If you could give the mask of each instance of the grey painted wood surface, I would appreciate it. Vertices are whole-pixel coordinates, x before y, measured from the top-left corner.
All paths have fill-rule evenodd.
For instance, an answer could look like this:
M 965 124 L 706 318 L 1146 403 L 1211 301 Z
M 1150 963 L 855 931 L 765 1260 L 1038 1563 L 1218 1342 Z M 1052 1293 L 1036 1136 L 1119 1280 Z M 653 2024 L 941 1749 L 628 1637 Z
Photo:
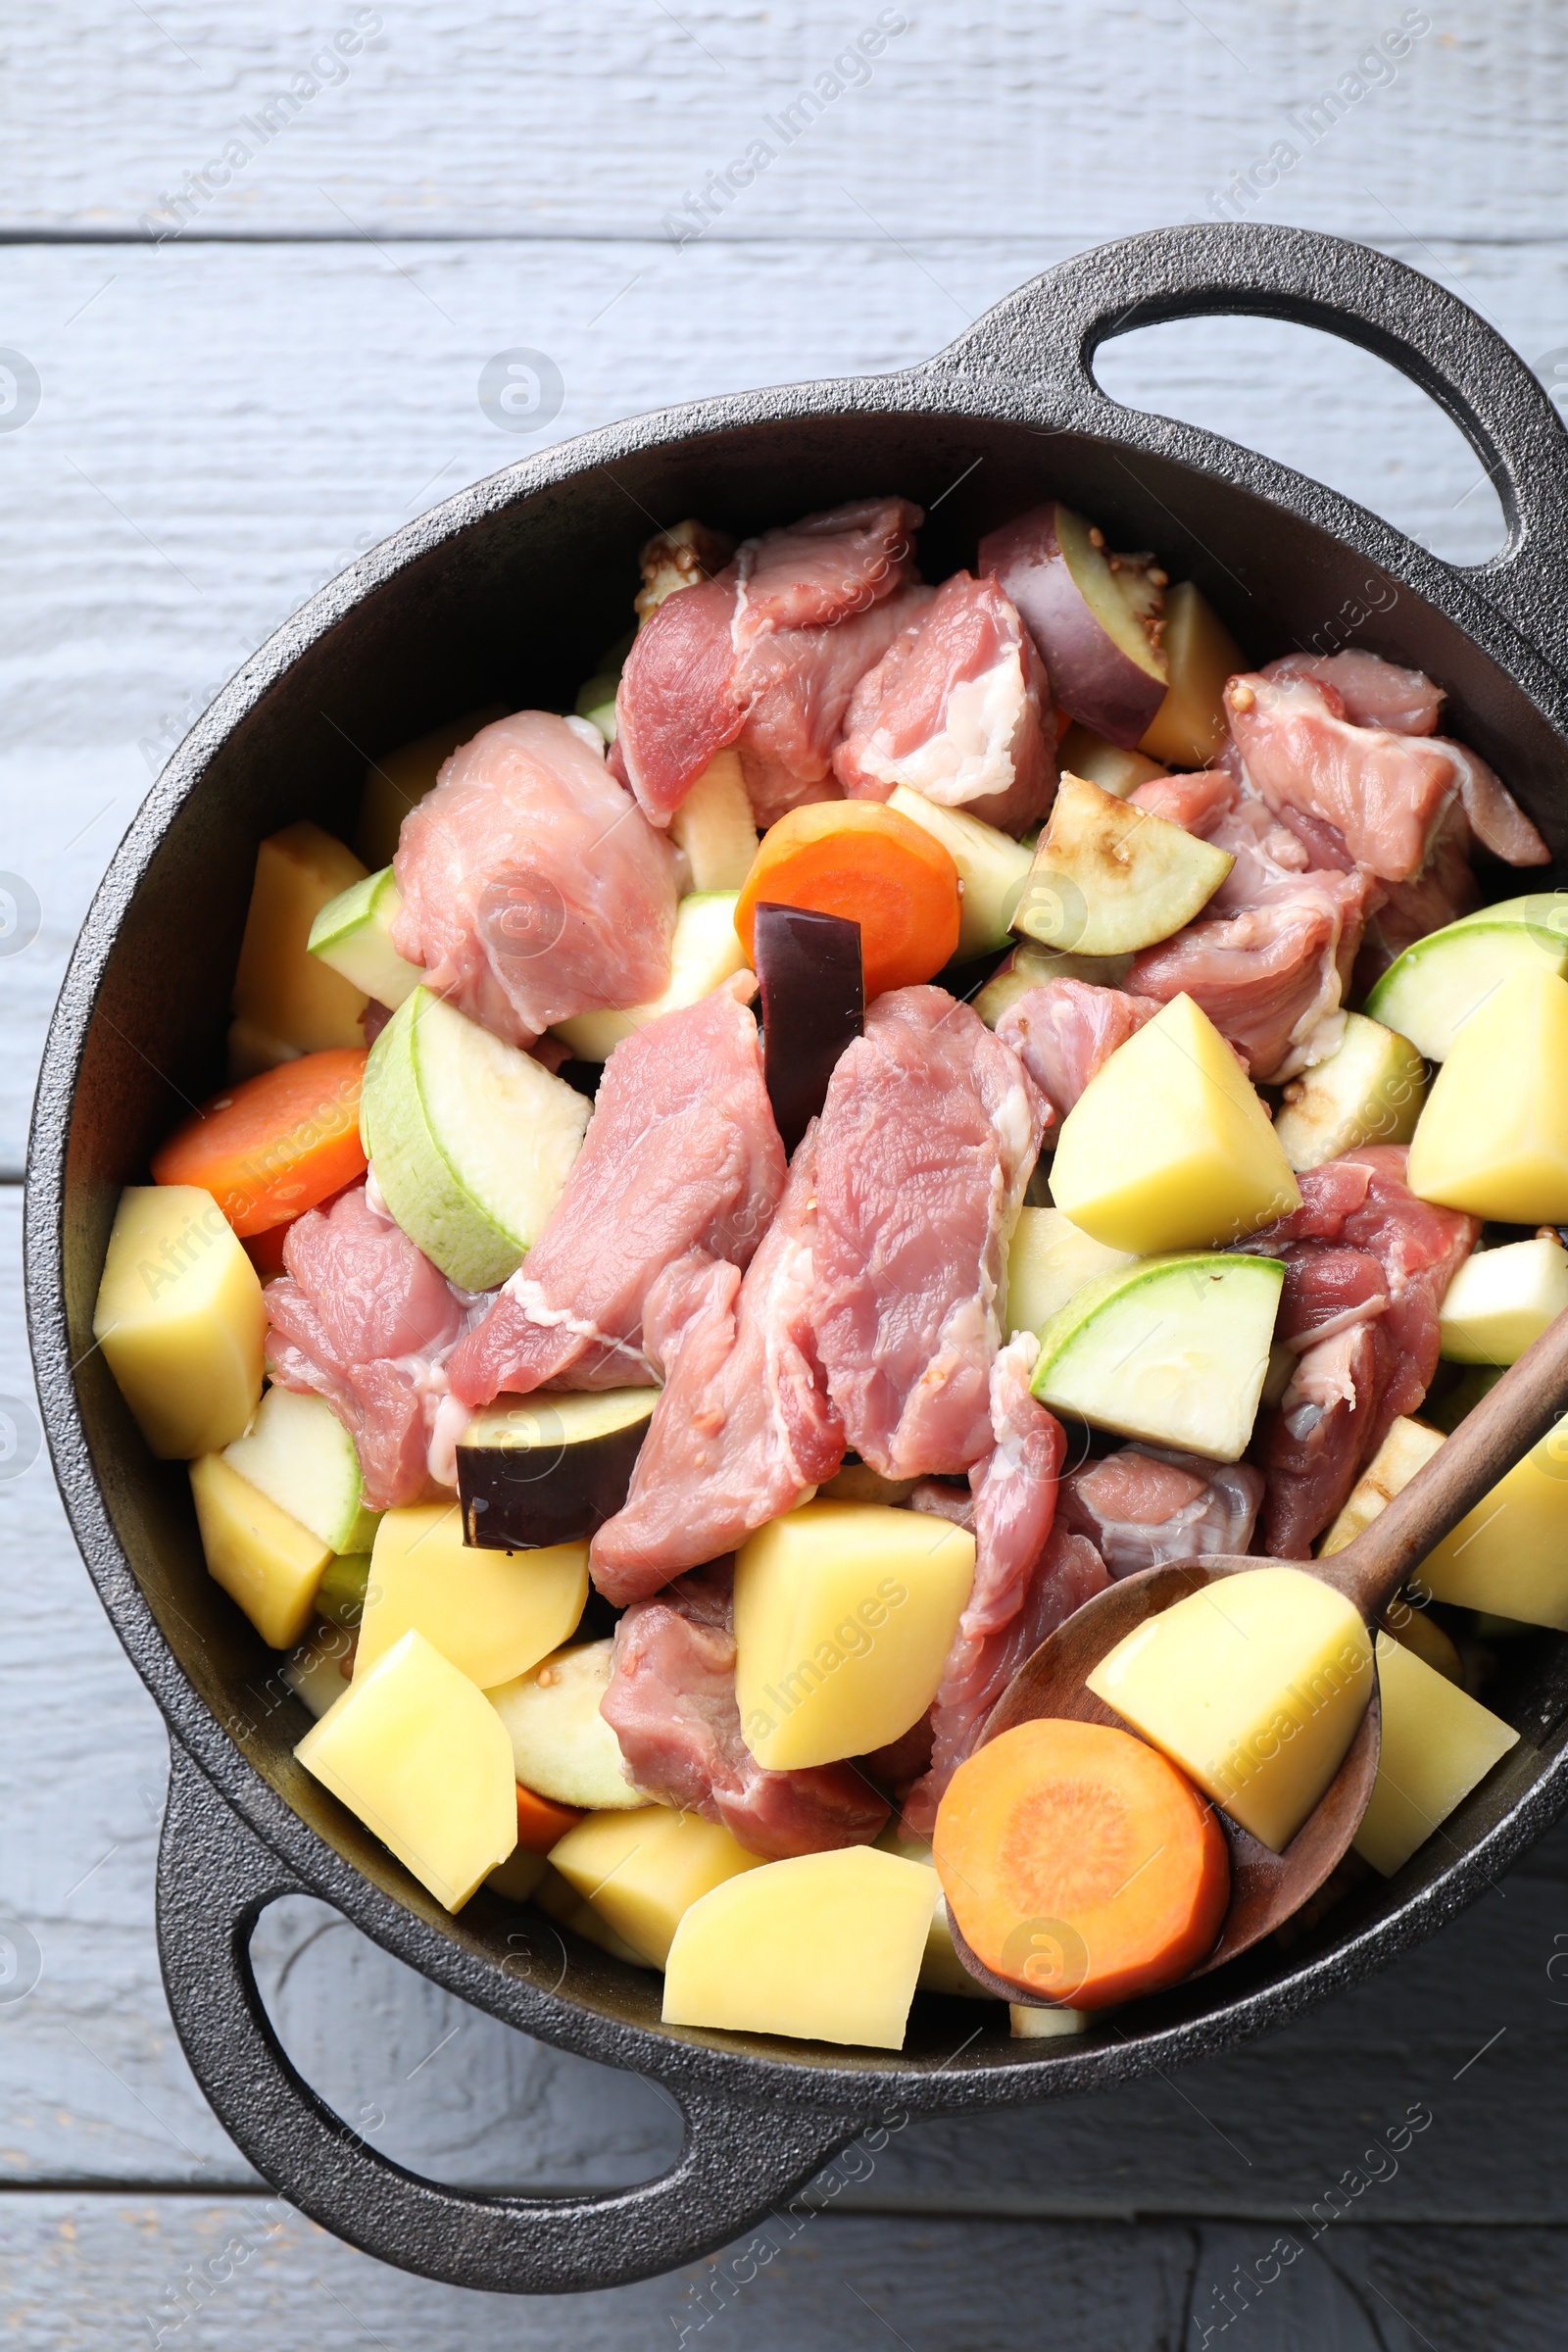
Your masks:
M 1545 0 L 1436 11 L 1394 73 L 1319 134 L 1301 119 L 1401 13 L 1341 0 L 1299 6 L 911 8 L 860 85 L 846 87 L 704 234 L 678 245 L 668 216 L 833 64 L 875 9 L 553 5 L 455 19 L 433 0 L 381 8 L 382 31 L 161 242 L 154 208 L 357 15 L 78 1 L 13 14 L 0 185 L 0 342 L 37 369 L 37 414 L 0 436 L 1 864 L 37 894 L 38 936 L 0 961 L 0 1174 L 16 1175 L 45 1019 L 82 908 L 154 769 L 217 686 L 322 577 L 434 499 L 567 432 L 719 387 L 917 363 L 1023 277 L 1093 239 L 1209 211 L 1211 192 L 1286 137 L 1301 154 L 1250 216 L 1303 220 L 1380 243 L 1461 291 L 1546 375 L 1568 368 L 1561 94 L 1568 24 Z M 1560 2094 L 1568 2005 L 1568 1833 L 1549 1838 L 1458 1924 L 1378 1981 L 1251 2051 L 1087 2104 L 906 2129 L 856 2179 L 828 2177 L 822 2218 L 741 2287 L 729 2260 L 556 2312 L 407 2281 L 270 2205 L 205 2107 L 168 2027 L 152 1939 L 152 1870 L 167 1753 L 160 1720 L 108 1632 L 40 1460 L 0 1482 L 0 1920 L 36 1943 L 40 1976 L 24 1999 L 0 1981 L 0 2308 L 21 2345 L 441 2343 L 652 2342 L 987 2346 L 1038 2338 L 1146 2350 L 1229 2336 L 1224 2299 L 1287 2230 L 1304 2245 L 1245 2317 L 1260 2346 L 1540 2346 L 1559 2340 L 1568 2218 Z M 648 2177 L 672 2157 L 677 2120 L 652 2087 L 521 2040 L 418 1980 L 314 1902 L 270 1913 L 257 1944 L 264 1985 L 285 2043 L 323 2095 L 400 2159 L 454 2181 L 577 2187 Z M 1114 396 L 1206 422 L 1331 480 L 1461 563 L 1496 543 L 1497 511 L 1473 455 L 1431 404 L 1364 354 L 1264 322 L 1196 322 L 1127 339 L 1100 363 Z M 560 411 L 517 438 L 494 428 L 476 398 L 484 361 L 518 345 L 550 354 L 564 377 Z M 0 1396 L 25 1397 L 17 1190 L 0 1185 Z M 1320 2238 L 1303 2220 L 1412 2106 L 1433 2122 Z

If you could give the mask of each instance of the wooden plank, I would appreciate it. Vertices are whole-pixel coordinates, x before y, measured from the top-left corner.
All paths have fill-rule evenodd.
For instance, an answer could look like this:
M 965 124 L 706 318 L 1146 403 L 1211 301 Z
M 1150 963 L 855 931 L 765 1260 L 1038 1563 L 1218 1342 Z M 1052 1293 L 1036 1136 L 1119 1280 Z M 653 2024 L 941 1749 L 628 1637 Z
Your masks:
M 11 616 L 0 664 L 10 722 L 0 760 L 8 861 L 38 899 L 40 930 L 25 950 L 0 956 L 0 1011 L 10 1047 L 0 1065 L 0 1174 L 20 1170 L 37 1054 L 72 939 L 103 866 L 155 770 L 222 681 L 313 588 L 425 505 L 555 437 L 666 402 L 777 377 L 909 366 L 1062 250 L 1061 242 L 1004 237 L 909 252 L 901 245 L 700 246 L 681 254 L 621 242 L 524 248 L 219 248 L 0 252 L 8 333 L 40 371 L 40 409 L 0 453 L 20 460 L 0 564 L 0 594 Z M 1495 541 L 1495 503 L 1453 426 L 1390 369 L 1331 339 L 1250 320 L 1154 329 L 1105 353 L 1101 369 L 1115 395 L 1211 422 L 1364 498 L 1445 553 L 1474 560 Z M 1540 252 L 1472 247 L 1411 254 L 1468 291 L 1531 357 L 1559 340 L 1562 246 Z M 552 353 L 565 379 L 561 414 L 532 438 L 498 431 L 479 408 L 475 387 L 484 358 L 521 343 Z
M 1241 0 L 1103 9 L 1082 0 L 1044 12 L 1022 0 L 927 12 L 796 0 L 762 11 L 708 0 L 669 13 L 605 0 L 590 20 L 564 6 L 531 11 L 524 38 L 506 10 L 477 9 L 457 24 L 436 0 L 314 14 L 299 4 L 213 13 L 197 0 L 169 0 L 154 14 L 75 0 L 56 11 L 35 3 L 17 17 L 14 103 L 0 218 L 14 231 L 131 232 L 184 222 L 188 235 L 486 234 L 667 239 L 667 221 L 708 184 L 715 237 L 858 239 L 867 213 L 904 238 L 994 234 L 1004 222 L 1043 220 L 1075 242 L 1206 214 L 1236 174 L 1294 148 L 1283 177 L 1256 174 L 1239 199 L 1250 210 L 1368 237 L 1558 234 L 1563 149 L 1559 92 L 1568 41 L 1560 11 L 1515 0 L 1437 25 L 1421 11 L 1403 56 L 1355 71 L 1385 34 L 1399 42 L 1400 12 L 1341 0 L 1262 12 Z M 368 23 L 382 27 L 359 54 L 331 63 L 328 45 Z M 877 56 L 833 69 L 878 24 L 896 27 Z M 712 184 L 750 151 L 752 178 Z

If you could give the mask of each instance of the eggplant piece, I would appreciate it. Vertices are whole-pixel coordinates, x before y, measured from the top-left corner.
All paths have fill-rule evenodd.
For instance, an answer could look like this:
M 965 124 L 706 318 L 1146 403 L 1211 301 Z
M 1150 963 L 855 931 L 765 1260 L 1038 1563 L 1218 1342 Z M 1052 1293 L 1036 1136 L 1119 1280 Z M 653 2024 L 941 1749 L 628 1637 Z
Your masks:
M 1126 751 L 1137 747 L 1166 699 L 1169 667 L 1160 644 L 1166 576 L 1148 556 L 1115 555 L 1106 549 L 1102 533 L 1060 502 L 1051 501 L 990 533 L 979 543 L 979 569 L 994 576 L 1029 627 L 1045 662 L 1054 701 L 1077 721 Z
M 863 980 L 859 924 L 830 913 L 763 901 L 755 907 L 754 956 L 761 994 L 764 1077 L 775 1119 L 787 1153 L 793 1153 L 811 1118 L 820 1112 L 832 1072 L 846 1047 L 862 1033 Z
M 653 1386 L 618 1390 L 504 1396 L 474 1416 L 457 1448 L 458 1484 L 466 1543 L 472 1546 L 513 1550 L 540 1548 L 588 1538 L 622 1507 L 659 1392 Z

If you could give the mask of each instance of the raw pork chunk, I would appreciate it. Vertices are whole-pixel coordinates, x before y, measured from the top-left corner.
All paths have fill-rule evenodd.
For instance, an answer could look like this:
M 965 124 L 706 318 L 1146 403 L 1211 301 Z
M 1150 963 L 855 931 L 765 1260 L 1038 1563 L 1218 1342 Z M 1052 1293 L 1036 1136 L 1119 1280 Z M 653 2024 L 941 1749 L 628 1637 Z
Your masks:
M 958 571 L 905 627 L 879 662 L 860 679 L 849 708 L 843 742 L 833 756 L 834 772 L 848 797 L 887 801 L 900 785 L 1015 834 L 1040 820 L 1049 808 L 1056 781 L 1056 739 L 1044 664 L 1018 613 L 995 580 Z
M 1013 1050 L 1057 1119 L 1063 1118 L 1110 1056 L 1161 1009 L 1158 1000 L 1129 994 L 1094 983 L 1059 978 L 1041 983 L 1016 1000 L 998 1024 L 996 1034 Z
M 1550 854 L 1539 833 L 1490 768 L 1468 748 L 1443 739 L 1351 723 L 1341 691 L 1319 675 L 1255 673 L 1233 678 L 1226 687 L 1226 705 L 1233 737 L 1251 784 L 1273 810 L 1290 822 L 1296 813 L 1337 829 L 1354 862 L 1388 882 L 1404 883 L 1423 870 L 1446 812 L 1457 799 L 1478 840 L 1510 864 L 1548 863 Z
M 1150 1568 L 1211 1554 L 1247 1552 L 1265 1487 L 1262 1473 L 1249 1463 L 1221 1464 L 1200 1456 L 1146 1446 L 1129 1446 L 1075 1470 L 1063 1483 L 1059 1503 L 1059 1524 L 1091 1539 L 1113 1579 Z
M 448 1361 L 466 1330 L 489 1303 L 488 1294 L 470 1295 L 449 1284 L 362 1184 L 341 1196 L 328 1211 L 311 1210 L 293 1224 L 282 1246 L 286 1273 L 264 1291 L 270 1324 L 266 1356 L 272 1379 L 285 1388 L 324 1396 L 356 1443 L 368 1506 L 379 1510 L 418 1501 L 430 1488 L 456 1485 L 453 1446 L 467 1416 L 449 1396 Z
M 1372 654 L 1351 649 L 1330 656 L 1299 653 L 1284 656 L 1264 664 L 1260 674 L 1269 680 L 1306 677 L 1334 690 L 1341 700 L 1345 716 L 1353 726 L 1384 729 L 1406 736 L 1434 736 L 1446 694 L 1422 672 L 1396 664 Z
M 965 1473 L 992 1446 L 988 1384 L 1000 1340 L 997 1297 L 1006 1249 L 1044 1132 L 1046 1107 L 1015 1054 L 947 992 L 928 986 L 892 991 L 872 1003 L 862 1036 L 846 1049 L 830 1081 L 817 1135 L 816 1227 L 812 1314 L 829 1395 L 842 1416 L 849 1446 L 885 1477 Z
M 922 515 L 907 500 L 886 498 L 858 501 L 744 543 L 717 578 L 667 597 L 639 633 L 624 667 L 617 695 L 615 762 L 655 824 L 663 826 L 718 749 L 737 743 L 758 822 L 765 826 L 796 804 L 841 797 L 830 766 L 855 686 L 882 658 L 929 590 L 915 590 L 911 545 Z
M 747 1534 L 785 1512 L 837 1470 L 845 1450 L 844 1427 L 828 1396 L 811 1328 L 816 1132 L 814 1122 L 798 1149 L 782 1202 L 747 1273 L 697 1250 L 671 1265 L 653 1288 L 645 1314 L 645 1345 L 663 1368 L 665 1382 L 636 1464 L 626 1504 L 592 1539 L 591 1567 L 598 1588 L 617 1606 L 656 1591 L 674 1575 L 733 1549 Z
M 425 968 L 427 985 L 475 1021 L 519 1047 L 531 1045 L 551 1024 L 586 1010 L 634 1005 L 658 997 L 668 982 L 676 902 L 675 863 L 669 849 L 573 723 L 554 714 L 524 710 L 487 726 L 446 760 L 436 787 L 404 820 L 393 869 L 403 902 L 392 932 L 398 954 Z
M 1278 1407 L 1261 1417 L 1250 1451 L 1266 1476 L 1260 1548 L 1270 1556 L 1302 1557 L 1335 1516 L 1396 1417 L 1418 1407 L 1437 1368 L 1440 1307 L 1449 1281 L 1480 1236 L 1479 1220 L 1415 1199 L 1404 1184 L 1405 1148 L 1369 1146 L 1300 1174 L 1301 1208 L 1238 1245 L 1241 1250 L 1282 1258 L 1287 1274 L 1274 1338 L 1298 1359 Z
M 741 1267 L 750 1262 L 783 1191 L 786 1162 L 765 1091 L 758 1027 L 740 993 L 750 985 L 749 974 L 689 1007 L 666 1014 L 617 1045 L 607 1063 L 584 1143 L 560 1200 L 536 1242 L 451 1366 L 454 1392 L 471 1405 L 544 1386 L 588 1389 L 650 1384 L 657 1376 L 642 1344 L 647 1295 L 665 1268 L 695 1250 Z
M 1053 1525 L 1066 1437 L 1058 1421 L 1028 1393 L 1039 1345 L 1033 1334 L 1020 1334 L 995 1358 L 990 1385 L 991 1451 L 970 1470 L 976 1553 L 975 1578 L 931 1709 L 932 1752 L 930 1766 L 904 1801 L 903 1824 L 916 1835 L 929 1836 L 939 1803 L 954 1773 L 978 1742 L 986 1721 L 1011 1677 L 1053 1630 L 1107 1582 L 1104 1564 L 1093 1544 L 1081 1536 Z
M 664 1803 L 724 1826 L 748 1851 L 772 1859 L 870 1842 L 888 1820 L 888 1802 L 850 1762 L 791 1771 L 767 1771 L 757 1764 L 744 1741 L 736 1697 L 731 1563 L 720 1561 L 627 1608 L 616 1627 L 612 1679 L 600 1710 L 615 1732 L 630 1780 Z

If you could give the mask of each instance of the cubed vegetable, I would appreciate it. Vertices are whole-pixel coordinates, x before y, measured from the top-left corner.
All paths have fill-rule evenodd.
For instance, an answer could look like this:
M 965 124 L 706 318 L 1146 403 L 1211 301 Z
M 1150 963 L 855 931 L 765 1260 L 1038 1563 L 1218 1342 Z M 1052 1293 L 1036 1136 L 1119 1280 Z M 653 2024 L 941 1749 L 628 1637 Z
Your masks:
M 232 1468 L 319 1538 L 335 1553 L 368 1552 L 374 1539 L 378 1515 L 365 1507 L 361 1471 L 353 1440 L 324 1397 L 272 1386 L 267 1390 L 250 1429 L 223 1450 Z
M 1348 1013 L 1340 1049 L 1292 1082 L 1274 1123 L 1274 1131 L 1293 1168 L 1299 1173 L 1366 1144 L 1407 1144 L 1414 1131 L 1426 1091 L 1425 1060 L 1407 1039 L 1357 1013 Z
M 1222 698 L 1227 679 L 1248 667 L 1243 651 L 1194 583 L 1181 581 L 1168 589 L 1164 601 L 1162 644 L 1169 680 L 1166 695 L 1138 748 L 1172 768 L 1201 768 L 1214 760 L 1227 741 L 1229 727 Z
M 609 1639 L 559 1649 L 532 1670 L 486 1691 L 511 1738 L 516 1782 L 557 1803 L 586 1811 L 619 1811 L 653 1802 L 632 1785 L 624 1769 L 618 1740 L 599 1709 L 611 1680 L 612 1643 Z
M 203 1548 L 210 1574 L 244 1611 L 267 1644 L 284 1650 L 296 1644 L 315 1614 L 315 1595 L 331 1554 L 330 1546 L 241 1477 L 220 1454 L 212 1453 L 190 1463 L 189 1476 Z
M 533 1893 L 534 1903 L 545 1915 L 625 1964 L 646 1970 L 653 1965 L 609 1924 L 546 1859 L 544 1872 L 537 1877 Z
M 1300 1206 L 1299 1188 L 1264 1106 L 1226 1042 L 1194 1001 L 1181 994 L 1108 1057 L 1063 1121 L 1051 1170 L 1053 1200 L 1074 1223 L 1109 1247 L 1144 1255 L 1232 1242 Z
M 1261 1396 L 1284 1276 L 1283 1263 L 1270 1258 L 1216 1253 L 1132 1260 L 1082 1286 L 1041 1332 L 1032 1391 L 1045 1404 L 1124 1436 L 1236 1461 L 1247 1447 Z
M 510 704 L 490 703 L 441 725 L 367 763 L 354 848 L 370 870 L 387 867 L 395 857 L 404 816 L 433 788 L 444 761 L 484 727 L 509 713 Z
M 296 1747 L 296 1757 L 369 1829 L 451 1913 L 460 1910 L 485 1877 L 512 1854 L 517 1838 L 512 1755 L 504 1727 L 481 1691 L 416 1630 L 411 1630 L 350 1688 Z
M 1442 1061 L 1450 1054 L 1456 1034 L 1476 1009 L 1490 1001 L 1501 982 L 1520 970 L 1568 974 L 1568 892 L 1535 893 L 1483 907 L 1420 939 L 1402 953 L 1377 982 L 1367 999 L 1366 1013 L 1408 1039 L 1428 1060 Z
M 738 751 L 728 746 L 718 752 L 692 784 L 670 820 L 670 837 L 689 861 L 693 893 L 737 892 L 744 883 L 758 851 L 759 841 Z M 609 734 L 613 741 L 613 702 L 612 698 Z
M 1542 1236 L 1476 1253 L 1460 1266 L 1450 1282 L 1440 1311 L 1442 1356 L 1451 1361 L 1497 1366 L 1511 1365 L 1568 1305 L 1568 1252 L 1556 1238 Z
M 587 1545 L 581 1543 L 512 1553 L 465 1545 L 461 1511 L 455 1501 L 398 1508 L 384 1513 L 376 1531 L 354 1673 L 359 1681 L 413 1626 L 479 1687 L 487 1690 L 532 1668 L 567 1639 L 580 1619 L 588 1592 Z
M 973 1580 L 974 1537 L 944 1519 L 877 1505 L 812 1501 L 777 1518 L 746 1541 L 737 1556 L 734 1592 L 737 1696 L 745 1740 L 758 1762 L 769 1770 L 808 1767 L 870 1752 L 906 1732 L 930 1706 Z
M 189 1458 L 217 1450 L 244 1432 L 261 1398 L 267 1315 L 260 1279 L 211 1193 L 190 1185 L 128 1187 L 122 1195 L 111 1233 L 93 1318 L 93 1334 L 153 1453 L 161 1458 Z
M 1408 1153 L 1407 1182 L 1418 1197 L 1485 1218 L 1532 1225 L 1568 1219 L 1568 983 L 1539 964 L 1506 977 L 1461 1027 L 1428 1096 Z
M 935 1891 L 931 1872 L 922 1865 L 861 1845 L 772 1862 L 724 1881 L 691 1905 L 680 1919 L 667 1958 L 662 2015 L 664 2023 L 901 2049 L 924 1953 Z
M 1164 763 L 1136 751 L 1121 748 L 1075 721 L 1062 737 L 1057 751 L 1061 768 L 1093 782 L 1119 798 L 1125 798 L 1140 784 L 1167 772 Z
M 1026 940 L 1017 944 L 972 1000 L 975 1011 L 988 1027 L 997 1028 L 1005 1012 L 1029 990 L 1053 979 L 1073 979 L 1107 987 L 1119 987 L 1132 959 L 1130 956 L 1098 957 L 1062 952 Z
M 1274 1564 L 1229 1576 L 1148 1619 L 1109 1652 L 1087 1678 L 1088 1688 L 1182 1768 L 1220 1807 L 1272 1850 L 1282 1852 L 1331 1785 L 1359 1727 L 1373 1689 L 1371 1638 L 1349 1599 L 1304 1570 Z
M 956 1997 L 995 2001 L 999 1996 L 969 1974 L 957 1956 L 952 1935 L 946 1897 L 942 1894 L 930 1843 L 904 1831 L 896 1816 L 874 1842 L 876 1847 L 931 1869 L 934 1885 L 935 1902 L 916 1988 Z
M 679 1922 L 691 1905 L 717 1885 L 760 1866 L 760 1858 L 741 1847 L 728 1831 L 696 1815 L 653 1804 L 633 1811 L 589 1814 L 551 1848 L 550 1863 L 609 1924 L 653 1966 L 663 1968 Z
M 1568 1631 L 1568 1420 L 1566 1416 L 1505 1475 L 1420 1565 L 1415 1578 L 1436 1598 L 1524 1622 Z
M 1345 1548 L 1382 1510 L 1437 1451 L 1442 1443 L 1442 1433 L 1420 1421 L 1404 1416 L 1396 1418 L 1319 1545 L 1320 1557 Z
M 466 1541 L 482 1547 L 518 1550 L 573 1542 L 590 1536 L 622 1506 L 659 1392 L 651 1388 L 502 1396 L 472 1417 L 457 1446 L 458 1485 Z
M 762 902 L 754 909 L 754 949 L 762 1007 L 764 1082 L 785 1152 L 792 1155 L 811 1119 L 820 1113 L 837 1060 L 862 1031 L 864 995 L 859 924 L 814 909 Z
M 363 1047 L 329 1049 L 301 1055 L 226 1088 L 179 1126 L 152 1158 L 152 1172 L 158 1184 L 198 1186 L 211 1193 L 242 1239 L 271 1231 L 330 1199 L 365 1174 L 367 1160 L 360 1134 L 360 1102 L 367 1057 Z
M 316 1605 L 319 1614 L 333 1625 L 350 1632 L 357 1631 L 362 1618 L 369 1577 L 371 1553 L 366 1550 L 336 1556 L 329 1562 L 317 1592 Z
M 1376 1639 L 1382 1721 L 1380 1762 L 1371 1799 L 1353 1841 L 1355 1851 L 1386 1877 L 1397 1871 L 1518 1740 L 1518 1733 L 1397 1641 L 1381 1632 Z
M 679 903 L 672 941 L 670 980 L 660 998 L 632 1007 L 583 1012 L 557 1024 L 553 1032 L 577 1059 L 604 1062 L 619 1041 L 668 1012 L 694 1004 L 746 967 L 746 955 L 735 932 L 736 892 L 715 891 L 687 897 Z
M 232 1010 L 238 1020 L 301 1053 L 335 1047 L 361 1047 L 365 993 L 308 953 L 312 926 L 323 906 L 366 874 L 366 868 L 350 849 L 310 820 L 301 820 L 260 843 L 252 895 L 233 986 Z
M 962 897 L 956 956 L 959 961 L 977 957 L 1007 946 L 1014 912 L 1033 863 L 1031 851 L 1006 834 L 958 808 L 946 808 L 902 784 L 895 787 L 887 805 L 932 834 L 951 854 L 958 872 Z
M 1128 954 L 1168 938 L 1194 918 L 1229 874 L 1235 858 L 1170 821 L 1068 772 L 1062 775 L 1049 822 L 1038 843 L 1028 877 L 1013 896 L 1012 929 L 1062 951 L 1097 956 Z
M 1054 700 L 1074 718 L 1126 749 L 1137 745 L 1164 703 L 1168 680 L 1166 660 L 1159 643 L 1164 573 L 1153 568 L 1149 557 L 1111 555 L 1099 528 L 1058 502 L 1051 502 L 991 532 L 979 544 L 979 569 L 997 577 L 1004 593 L 1018 609 L 1046 662 Z
M 1025 1206 L 1019 1213 L 1008 1254 L 1004 1320 L 1009 1333 L 1027 1329 L 1038 1334 L 1062 1306 L 1091 1281 L 1132 1263 L 1128 1252 L 1109 1249 L 1071 1223 L 1058 1208 Z
M 390 864 L 348 887 L 323 907 L 314 920 L 308 943 L 310 953 L 372 1000 L 393 1009 L 423 980 L 422 969 L 402 958 L 392 944 L 392 928 L 403 902 Z
M 956 954 L 960 928 L 959 876 L 953 856 L 924 826 L 876 802 L 849 801 L 801 806 L 777 820 L 764 837 L 737 903 L 735 925 L 749 959 L 754 955 L 753 910 L 760 902 L 813 908 L 859 923 L 865 1000 L 899 987 L 931 980 Z
M 313 1719 L 319 1720 L 347 1690 L 348 1677 L 343 1670 L 352 1650 L 352 1635 L 335 1622 L 317 1623 L 300 1645 L 289 1656 L 281 1670 L 283 1681 L 305 1704 Z

